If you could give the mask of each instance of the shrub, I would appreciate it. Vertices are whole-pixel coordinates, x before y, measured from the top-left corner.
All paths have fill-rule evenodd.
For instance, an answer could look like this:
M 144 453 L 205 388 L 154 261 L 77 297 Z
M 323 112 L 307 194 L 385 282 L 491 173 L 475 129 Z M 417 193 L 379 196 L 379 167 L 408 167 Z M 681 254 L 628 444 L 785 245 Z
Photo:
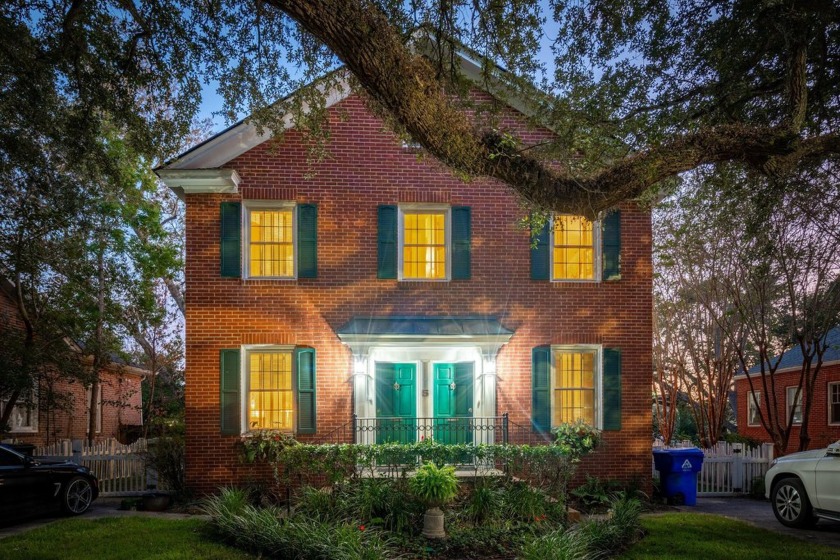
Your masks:
M 162 436 L 148 441 L 148 450 L 145 455 L 146 465 L 156 471 L 160 486 L 171 493 L 176 500 L 182 500 L 189 496 L 185 476 L 185 440 L 183 435 L 174 435 Z
M 524 546 L 519 557 L 523 560 L 582 560 L 616 555 L 638 539 L 641 534 L 639 519 L 641 505 L 636 499 L 621 499 L 613 502 L 609 519 L 586 521 L 571 529 L 554 531 L 533 540 Z
M 616 481 L 603 481 L 597 477 L 587 475 L 585 483 L 571 491 L 571 494 L 578 498 L 583 506 L 590 508 L 605 506 L 611 502 L 622 489 L 621 484 Z
M 458 484 L 454 467 L 450 466 L 444 466 L 440 467 L 431 462 L 426 462 L 418 468 L 414 476 L 409 479 L 409 486 L 412 494 L 428 507 L 433 508 L 442 506 L 452 501 L 457 495 Z
M 484 480 L 476 483 L 474 488 L 465 501 L 464 514 L 467 519 L 477 524 L 497 520 L 502 509 L 503 501 L 501 493 L 492 485 Z
M 203 510 L 211 517 L 211 525 L 224 539 L 239 547 L 261 555 L 298 560 L 379 560 L 394 556 L 389 549 L 391 543 L 376 530 L 355 523 L 339 522 L 326 522 L 308 518 L 304 516 L 284 517 L 282 510 L 273 507 L 259 508 L 249 505 L 246 491 L 224 488 L 219 495 L 206 499 Z
M 507 487 L 503 495 L 504 506 L 503 507 L 505 515 L 508 519 L 525 522 L 533 522 L 536 520 L 544 519 L 549 510 L 549 498 L 544 492 L 521 481 L 511 482 Z

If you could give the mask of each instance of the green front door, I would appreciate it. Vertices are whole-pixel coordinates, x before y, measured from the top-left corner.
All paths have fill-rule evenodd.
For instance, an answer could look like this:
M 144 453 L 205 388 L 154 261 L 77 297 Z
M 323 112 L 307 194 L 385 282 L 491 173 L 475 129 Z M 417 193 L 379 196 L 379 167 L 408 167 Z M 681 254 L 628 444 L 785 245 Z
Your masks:
M 433 369 L 434 387 L 434 406 L 435 440 L 444 444 L 472 443 L 473 439 L 471 420 L 473 416 L 473 362 L 450 364 L 435 364 Z
M 408 443 L 416 441 L 416 364 L 384 363 L 377 362 L 376 367 L 376 391 L 377 443 L 395 442 Z

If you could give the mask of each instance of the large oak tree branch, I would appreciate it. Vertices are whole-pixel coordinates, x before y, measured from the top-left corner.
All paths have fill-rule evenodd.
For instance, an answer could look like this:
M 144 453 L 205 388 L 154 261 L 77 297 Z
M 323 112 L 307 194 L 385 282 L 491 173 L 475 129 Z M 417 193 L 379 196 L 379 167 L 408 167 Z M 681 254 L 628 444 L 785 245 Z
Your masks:
M 774 127 L 739 124 L 728 124 L 677 135 L 663 143 L 640 150 L 621 160 L 606 163 L 600 171 L 580 176 L 551 169 L 542 161 L 524 154 L 502 136 L 494 132 L 477 130 L 466 114 L 455 107 L 428 60 L 407 48 L 404 39 L 374 3 L 362 0 L 265 0 L 267 4 L 282 10 L 330 48 L 357 78 L 370 97 L 387 111 L 430 153 L 449 166 L 472 175 L 493 177 L 507 183 L 526 199 L 547 209 L 590 216 L 639 195 L 658 182 L 701 165 L 729 161 L 740 161 L 768 173 L 780 174 L 811 157 L 840 153 L 840 139 L 836 135 L 806 138 L 797 135 L 789 126 L 799 120 L 803 97 L 797 92 L 789 92 L 793 121 Z M 792 79 L 796 80 L 798 71 L 794 63 Z

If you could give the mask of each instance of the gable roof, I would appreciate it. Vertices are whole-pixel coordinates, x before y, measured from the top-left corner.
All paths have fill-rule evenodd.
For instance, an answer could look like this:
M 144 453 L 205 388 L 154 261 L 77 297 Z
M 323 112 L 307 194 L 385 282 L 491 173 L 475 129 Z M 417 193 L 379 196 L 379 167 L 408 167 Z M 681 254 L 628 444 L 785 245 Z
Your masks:
M 234 170 L 219 170 L 221 166 L 273 137 L 271 130 L 264 129 L 260 132 L 249 116 L 166 162 L 154 170 L 161 180 L 181 197 L 184 193 L 238 193 L 239 177 Z M 526 116 L 534 118 L 538 115 L 533 103 L 520 95 L 501 78 L 514 78 L 511 73 L 499 66 L 493 66 L 494 74 L 490 83 L 482 79 L 482 58 L 459 44 L 454 52 L 459 62 L 463 76 L 492 95 L 503 95 L 506 103 Z M 350 96 L 353 92 L 347 79 L 343 78 L 330 87 L 316 82 L 305 87 L 317 87 L 326 97 L 324 107 L 328 109 Z M 431 50 L 429 35 L 419 34 L 414 36 L 414 47 L 419 50 Z M 292 113 L 286 113 L 281 120 L 285 131 L 295 126 Z M 282 103 L 293 99 L 294 93 L 277 102 Z M 333 72 L 343 72 L 342 67 Z M 540 93 L 534 89 L 535 98 Z
M 827 349 L 823 357 L 823 364 L 830 362 L 840 361 L 840 325 L 830 330 L 826 337 Z M 803 359 L 803 354 L 800 346 L 798 344 L 790 347 L 783 355 L 776 371 L 779 372 L 787 369 L 800 367 Z M 750 374 L 760 373 L 761 369 L 760 364 L 756 364 L 749 371 Z M 775 356 L 772 361 L 773 364 L 779 356 Z

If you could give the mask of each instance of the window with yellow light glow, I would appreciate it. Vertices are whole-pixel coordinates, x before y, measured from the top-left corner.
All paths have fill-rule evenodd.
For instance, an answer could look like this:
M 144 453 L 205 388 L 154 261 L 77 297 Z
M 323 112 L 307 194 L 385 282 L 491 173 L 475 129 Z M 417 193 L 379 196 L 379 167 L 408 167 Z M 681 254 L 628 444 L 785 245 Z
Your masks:
M 433 280 L 447 280 L 447 237 L 446 232 L 447 212 L 443 210 L 439 211 L 403 211 L 402 249 L 402 279 Z
M 290 430 L 294 429 L 293 422 L 294 398 L 292 386 L 292 353 L 279 351 L 255 352 L 248 352 L 248 395 L 247 399 L 248 409 L 247 413 L 249 430 L 263 429 Z
M 595 230 L 593 222 L 581 216 L 567 215 L 556 215 L 553 219 L 552 278 L 556 280 L 595 280 Z
M 597 353 L 593 351 L 557 351 L 554 355 L 554 371 L 552 383 L 553 396 L 552 401 L 552 426 L 568 423 L 572 423 L 581 420 L 592 426 L 597 426 L 596 401 Z
M 285 208 L 254 208 L 248 210 L 248 237 L 249 277 L 293 277 L 295 273 L 294 262 L 294 207 Z

